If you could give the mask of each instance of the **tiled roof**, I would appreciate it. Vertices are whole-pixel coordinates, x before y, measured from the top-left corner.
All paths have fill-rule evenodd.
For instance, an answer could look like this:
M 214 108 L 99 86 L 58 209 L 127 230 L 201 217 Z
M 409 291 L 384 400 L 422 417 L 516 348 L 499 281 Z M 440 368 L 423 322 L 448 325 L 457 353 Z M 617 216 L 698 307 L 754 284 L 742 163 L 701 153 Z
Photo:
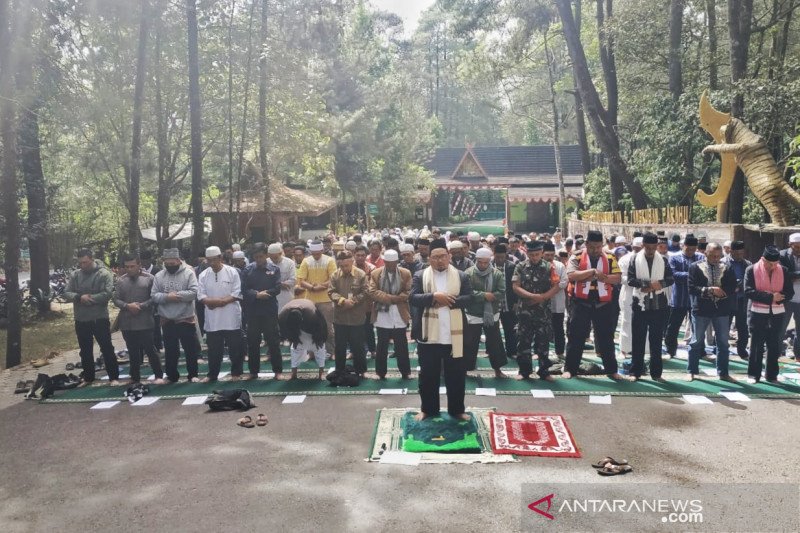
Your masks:
M 475 147 L 471 149 L 479 163 L 490 179 L 498 177 L 531 177 L 541 175 L 556 175 L 554 149 L 552 145 L 532 146 Z M 431 160 L 426 163 L 426 168 L 434 172 L 437 184 L 442 179 L 451 177 L 467 151 L 467 148 L 439 148 Z M 578 145 L 565 145 L 560 147 L 562 168 L 564 175 L 578 176 L 582 184 L 583 173 Z

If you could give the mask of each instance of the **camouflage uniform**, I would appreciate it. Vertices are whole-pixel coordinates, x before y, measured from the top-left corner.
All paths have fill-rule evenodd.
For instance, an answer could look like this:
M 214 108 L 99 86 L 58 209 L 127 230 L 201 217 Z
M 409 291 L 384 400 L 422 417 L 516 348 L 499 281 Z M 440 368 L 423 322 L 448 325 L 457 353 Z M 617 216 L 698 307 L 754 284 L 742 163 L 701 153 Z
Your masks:
M 539 367 L 537 374 L 541 377 L 548 377 L 551 364 L 549 357 L 549 344 L 553 337 L 550 300 L 537 304 L 521 298 L 515 305 L 518 318 L 517 330 L 518 342 L 518 356 L 519 374 L 526 378 L 533 372 L 531 346 L 538 357 Z M 553 266 L 544 260 L 532 265 L 529 259 L 516 265 L 512 281 L 519 282 L 521 288 L 531 293 L 540 294 L 548 292 L 552 286 Z

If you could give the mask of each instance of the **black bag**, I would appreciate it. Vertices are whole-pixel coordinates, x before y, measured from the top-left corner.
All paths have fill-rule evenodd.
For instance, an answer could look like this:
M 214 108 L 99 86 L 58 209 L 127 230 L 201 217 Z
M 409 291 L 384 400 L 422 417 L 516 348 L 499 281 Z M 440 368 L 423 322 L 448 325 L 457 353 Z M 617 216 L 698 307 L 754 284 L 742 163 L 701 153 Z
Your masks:
M 37 378 L 33 386 L 25 397 L 27 399 L 44 399 L 53 395 L 54 389 L 52 380 L 49 375 L 40 373 Z
M 134 403 L 138 401 L 150 392 L 149 390 L 149 386 L 139 383 L 130 386 L 126 389 L 125 396 L 128 398 L 129 402 Z
M 67 390 L 76 388 L 80 383 L 81 379 L 71 373 L 67 375 L 68 374 L 58 374 L 51 377 L 52 386 L 54 391 Z
M 354 387 L 359 385 L 360 377 L 352 365 L 346 365 L 344 371 L 340 372 L 336 370 L 329 373 L 326 378 L 330 383 L 331 386 L 340 387 Z
M 251 399 L 250 393 L 244 389 L 230 389 L 232 390 L 213 391 L 211 395 L 206 399 L 205 404 L 208 405 L 210 410 L 218 411 L 239 410 L 245 411 L 256 406 Z

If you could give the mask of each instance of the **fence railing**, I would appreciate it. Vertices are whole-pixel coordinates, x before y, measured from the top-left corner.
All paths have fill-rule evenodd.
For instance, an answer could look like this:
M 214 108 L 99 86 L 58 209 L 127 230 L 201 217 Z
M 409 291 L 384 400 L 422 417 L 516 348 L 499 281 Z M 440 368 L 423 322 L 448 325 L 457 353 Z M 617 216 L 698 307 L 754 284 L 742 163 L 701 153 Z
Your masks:
M 580 216 L 581 220 L 592 222 L 605 223 L 616 223 L 653 224 L 690 224 L 690 206 L 676 206 L 669 207 L 624 211 L 608 211 L 604 212 L 588 211 L 583 211 Z

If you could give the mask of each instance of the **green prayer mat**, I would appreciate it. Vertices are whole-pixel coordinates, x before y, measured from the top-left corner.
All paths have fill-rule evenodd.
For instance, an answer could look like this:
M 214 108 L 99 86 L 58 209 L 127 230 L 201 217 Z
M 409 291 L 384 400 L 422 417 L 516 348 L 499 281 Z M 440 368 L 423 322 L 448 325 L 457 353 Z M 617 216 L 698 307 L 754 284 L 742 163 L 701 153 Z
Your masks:
M 418 453 L 430 452 L 445 453 L 478 453 L 482 451 L 478 436 L 478 430 L 473 415 L 469 413 L 469 420 L 463 420 L 451 417 L 448 413 L 442 413 L 438 416 L 425 418 L 421 421 L 416 421 L 414 412 L 407 412 L 403 418 L 401 425 L 403 429 L 403 438 L 402 447 L 404 451 Z

